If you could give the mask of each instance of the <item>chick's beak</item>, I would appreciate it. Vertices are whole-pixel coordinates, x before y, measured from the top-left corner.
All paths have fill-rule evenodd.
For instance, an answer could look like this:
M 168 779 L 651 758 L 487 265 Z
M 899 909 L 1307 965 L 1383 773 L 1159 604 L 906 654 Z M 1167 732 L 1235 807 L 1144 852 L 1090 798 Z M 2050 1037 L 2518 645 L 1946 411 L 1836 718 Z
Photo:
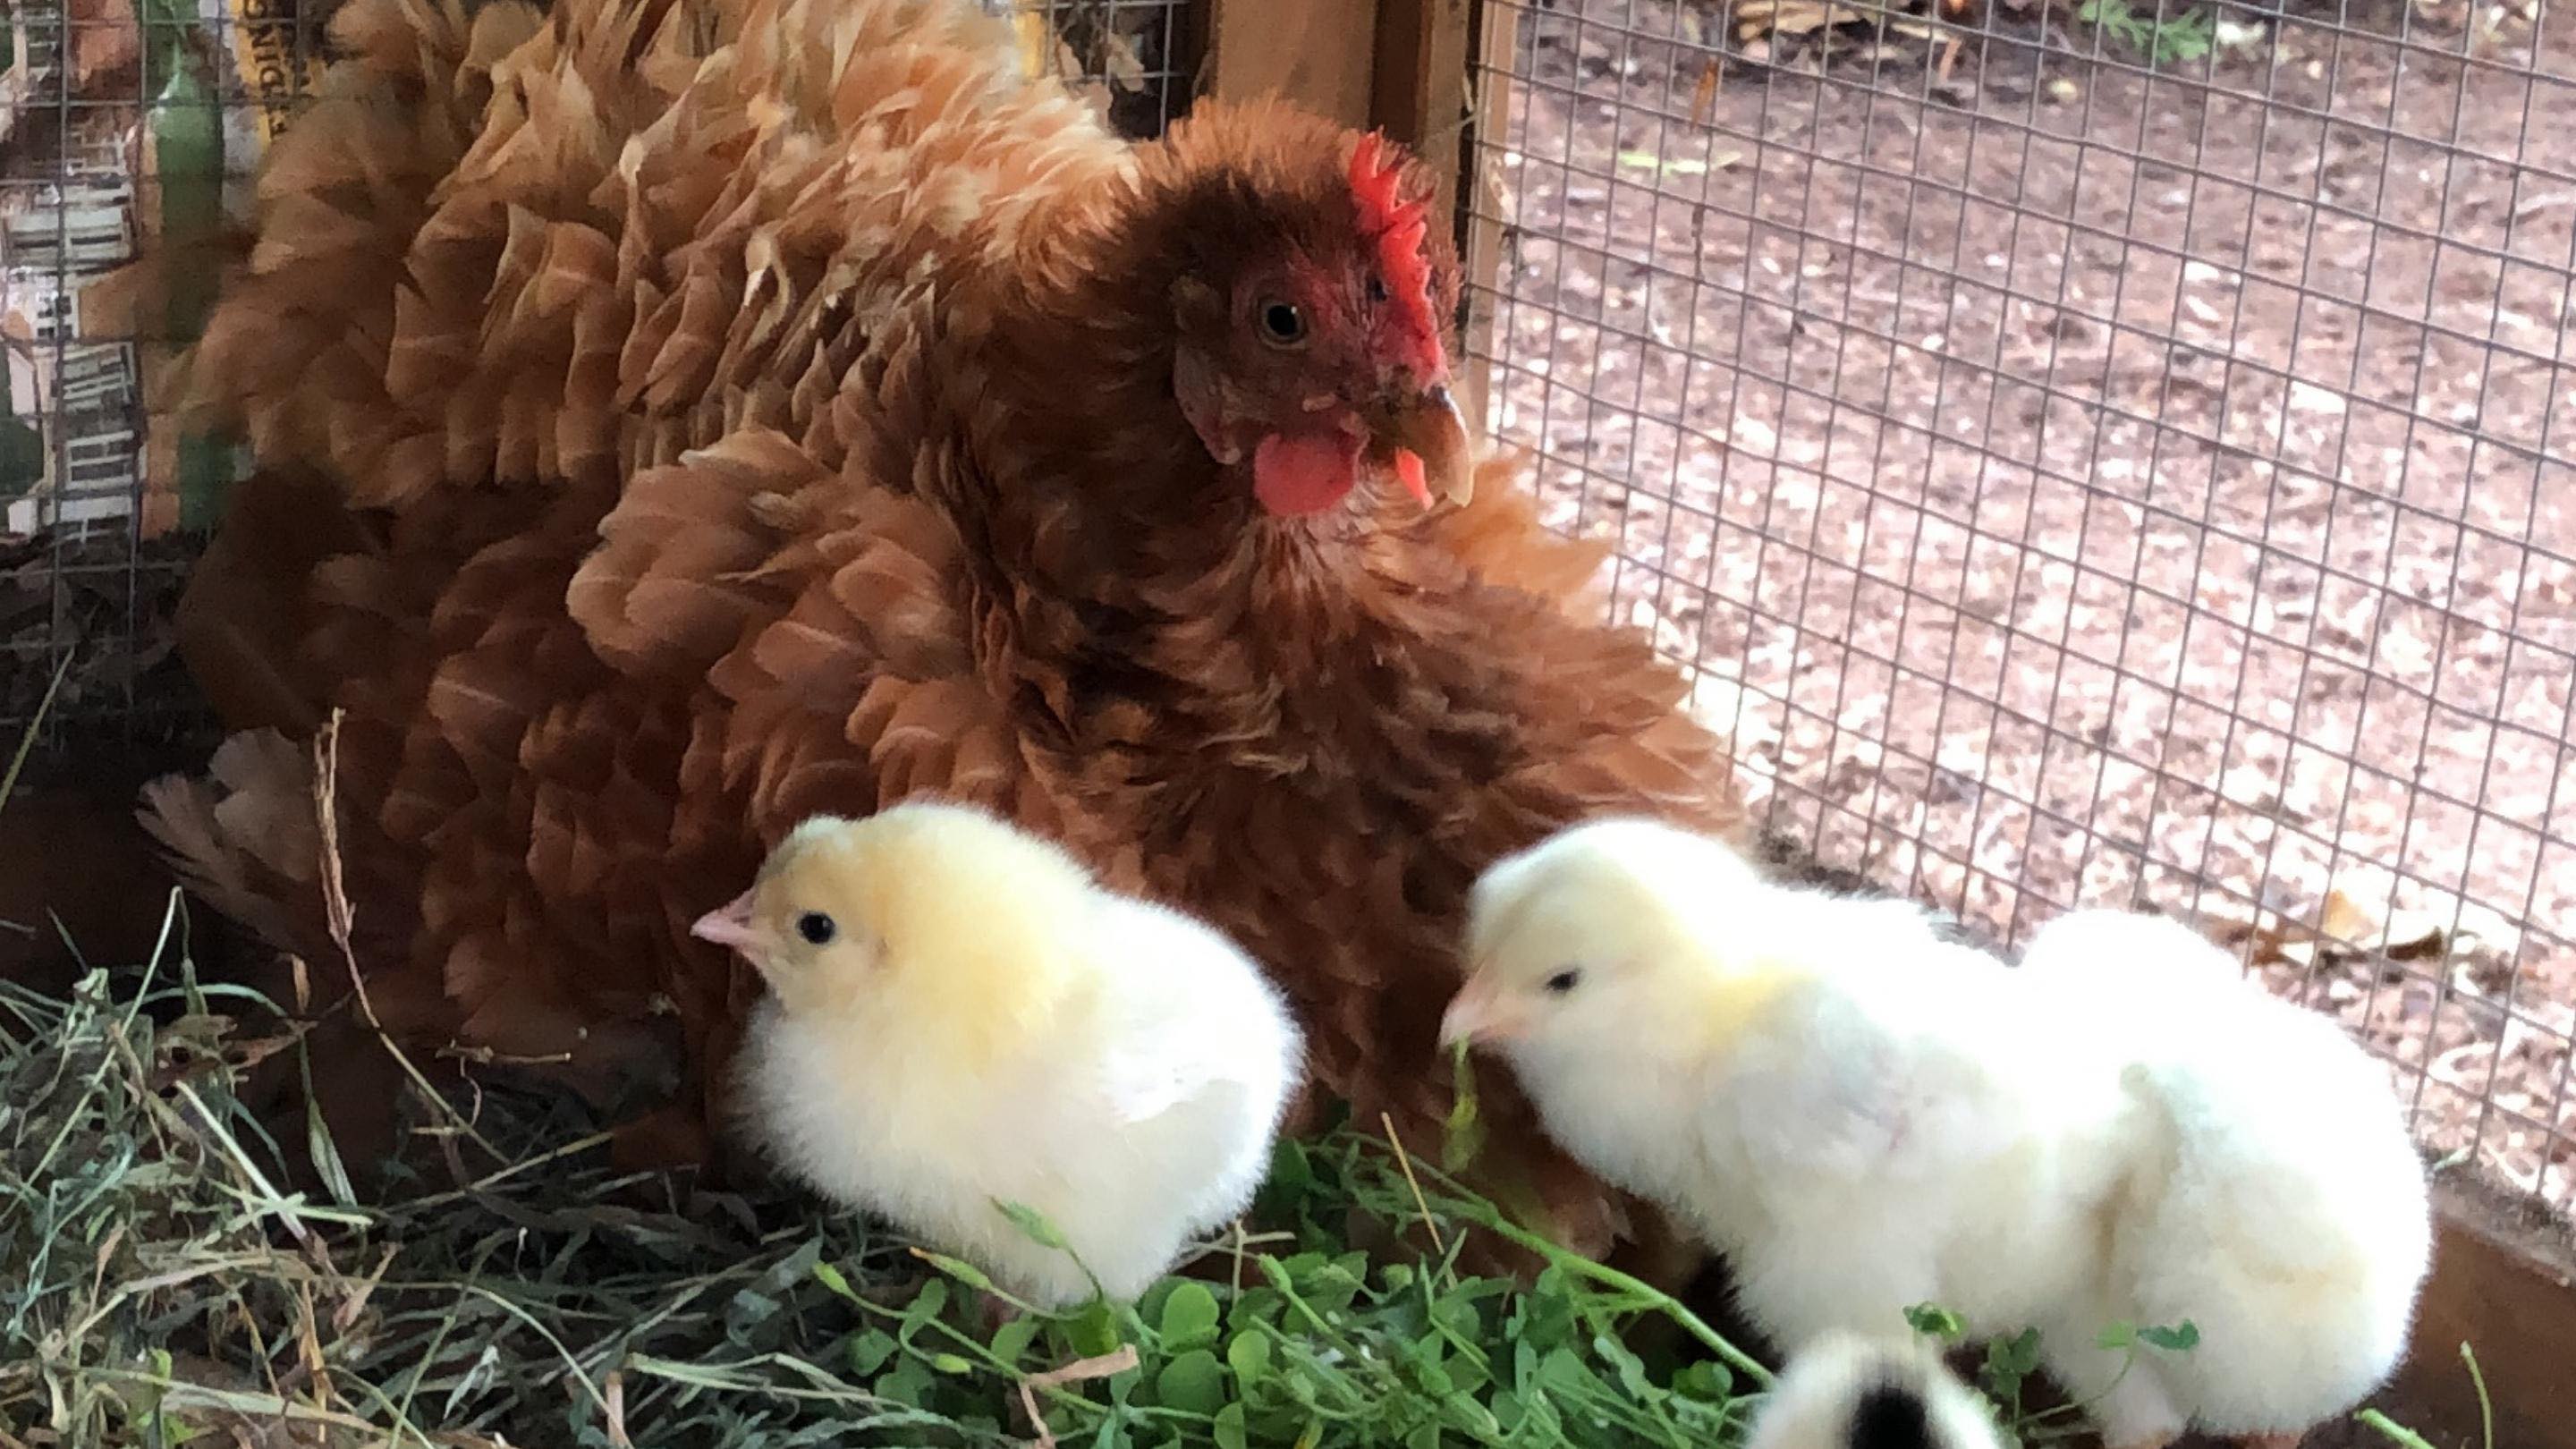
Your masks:
M 691 927 L 693 937 L 739 952 L 747 953 L 757 938 L 752 919 L 756 889 L 747 891 L 728 904 L 699 918 Z
M 1436 384 L 1411 395 L 1400 396 L 1375 409 L 1367 420 L 1377 448 L 1393 455 L 1393 466 L 1406 485 L 1428 507 L 1436 497 L 1463 504 L 1473 496 L 1473 452 L 1464 418 L 1446 384 Z
M 1518 1039 L 1526 1033 L 1528 1024 L 1521 1014 L 1499 999 L 1496 992 L 1485 979 L 1471 979 L 1447 1008 L 1441 1026 L 1440 1045 L 1445 1048 L 1464 1042 L 1484 1046 Z

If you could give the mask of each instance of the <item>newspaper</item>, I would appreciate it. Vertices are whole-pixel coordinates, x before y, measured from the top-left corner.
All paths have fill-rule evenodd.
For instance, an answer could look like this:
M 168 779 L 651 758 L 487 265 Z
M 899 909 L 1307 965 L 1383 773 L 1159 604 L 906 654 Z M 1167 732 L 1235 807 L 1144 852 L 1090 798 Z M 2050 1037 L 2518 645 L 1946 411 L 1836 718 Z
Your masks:
M 174 352 L 196 335 L 209 287 L 175 284 L 166 315 L 134 316 L 130 289 L 109 281 L 159 238 L 205 236 L 248 205 L 256 164 L 319 76 L 318 48 L 298 33 L 295 0 L 17 0 L 6 19 L 8 48 L 0 74 L 0 162 L 17 182 L 0 191 L 0 350 L 6 350 L 6 409 L 0 412 L 0 493 L 7 534 L 132 529 L 147 538 L 211 520 L 240 464 L 230 450 L 161 425 Z

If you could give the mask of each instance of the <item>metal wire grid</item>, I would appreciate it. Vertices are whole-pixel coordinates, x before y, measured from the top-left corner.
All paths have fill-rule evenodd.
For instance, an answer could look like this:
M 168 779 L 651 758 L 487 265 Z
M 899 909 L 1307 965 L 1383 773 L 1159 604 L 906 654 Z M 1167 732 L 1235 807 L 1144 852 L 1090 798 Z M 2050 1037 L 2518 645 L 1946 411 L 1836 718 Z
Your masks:
M 1196 90 L 1192 0 L 978 0 L 989 12 L 1015 12 L 1041 22 L 1052 40 L 1048 69 L 1093 89 L 1104 98 L 1111 118 L 1125 134 L 1142 137 L 1158 134 L 1188 103 Z
M 5 351 L 7 410 L 0 420 L 0 726 L 14 740 L 53 693 L 45 741 L 57 746 L 112 720 L 129 730 L 168 723 L 167 617 L 186 550 L 171 534 L 176 495 L 146 486 L 153 459 L 148 452 L 145 395 L 163 363 L 137 334 L 161 335 L 157 320 L 117 315 L 119 303 L 96 287 L 177 209 L 204 206 L 221 181 L 202 142 L 211 119 L 209 82 L 228 76 L 233 96 L 244 96 L 230 40 L 256 29 L 263 53 L 296 27 L 292 14 L 259 14 L 201 29 L 196 16 L 117 0 L 64 0 L 9 8 L 0 71 L 0 351 Z
M 238 462 L 228 451 L 153 425 L 173 345 L 192 335 L 196 297 L 167 316 L 133 317 L 105 278 L 158 234 L 209 225 L 222 207 L 242 205 L 272 126 L 289 125 L 317 74 L 331 1 L 239 0 L 25 0 L 0 15 L 0 352 L 5 352 L 8 408 L 0 409 L 0 752 L 41 717 L 37 766 L 62 766 L 80 745 L 143 746 L 182 736 L 204 723 L 175 656 L 171 617 L 193 553 Z M 1156 133 L 1191 95 L 1189 0 L 980 0 L 989 11 L 1018 16 L 1027 61 L 1094 89 L 1113 120 L 1134 135 Z
M 2424 1140 L 2561 1207 L 2575 1194 L 2576 784 L 2568 745 L 2576 669 L 2576 406 L 2567 339 L 2576 269 L 2576 47 L 2533 8 L 2120 9 L 2116 17 L 2221 41 L 2214 56 L 2162 61 L 2038 7 L 1944 18 L 1866 2 L 1487 0 L 1509 122 L 1477 143 L 1479 221 L 1503 229 L 1502 273 L 1478 296 L 1497 433 L 1533 447 L 1555 521 L 1617 542 L 1616 606 L 1696 674 L 1695 706 L 1731 734 L 1761 810 L 1824 859 L 1951 908 L 2008 944 L 2074 903 L 2147 904 L 2202 919 L 2289 993 L 2340 1014 L 2395 1066 Z

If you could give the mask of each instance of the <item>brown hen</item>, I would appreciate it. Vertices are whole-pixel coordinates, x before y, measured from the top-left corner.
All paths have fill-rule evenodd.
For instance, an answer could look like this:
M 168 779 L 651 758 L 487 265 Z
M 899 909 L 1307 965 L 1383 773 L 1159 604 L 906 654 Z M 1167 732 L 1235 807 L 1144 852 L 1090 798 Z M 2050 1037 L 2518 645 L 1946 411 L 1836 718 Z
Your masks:
M 957 0 L 490 0 L 353 0 L 337 27 L 352 56 L 270 158 L 249 259 L 230 280 L 194 364 L 205 419 L 245 431 L 266 471 L 235 504 L 238 523 L 332 510 L 329 523 L 226 536 L 195 587 L 187 642 L 246 723 L 297 729 L 344 709 L 338 803 L 357 914 L 403 939 L 369 970 L 436 982 L 455 1036 L 506 1057 L 559 1063 L 589 1090 L 679 1094 L 674 1116 L 709 1121 L 754 980 L 687 927 L 740 890 L 766 848 L 809 813 L 862 814 L 916 793 L 976 800 L 1072 845 L 1111 881 L 1201 914 L 1262 959 L 1304 1015 L 1320 1086 L 1428 1144 L 1449 1098 L 1433 1052 L 1465 892 L 1482 865 L 1573 819 L 1617 809 L 1729 830 L 1739 822 L 1718 742 L 1680 712 L 1683 682 L 1582 592 L 1597 556 L 1545 534 L 1501 461 L 1474 464 L 1446 391 L 1456 266 L 1419 202 L 1428 180 L 1376 143 L 1284 109 L 1205 107 L 1157 143 L 1127 144 L 1054 83 L 1021 75 L 1008 31 Z M 1495 1113 L 1485 1184 L 1599 1250 L 1621 1214 L 1506 1095 Z M 239 886 L 216 814 L 171 835 L 199 879 Z

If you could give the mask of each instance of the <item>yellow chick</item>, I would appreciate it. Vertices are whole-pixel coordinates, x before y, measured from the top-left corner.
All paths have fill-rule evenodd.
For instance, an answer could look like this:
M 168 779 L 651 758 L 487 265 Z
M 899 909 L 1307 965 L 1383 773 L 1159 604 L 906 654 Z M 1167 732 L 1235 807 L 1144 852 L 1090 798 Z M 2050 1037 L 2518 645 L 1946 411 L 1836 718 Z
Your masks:
M 2350 1412 L 2403 1360 L 2418 1292 L 2430 1266 L 2432 1231 L 2426 1176 L 2386 1070 L 2334 1020 L 2277 997 L 2243 976 L 2231 954 L 2175 920 L 2115 910 L 2078 910 L 2052 921 L 2033 936 L 2022 962 L 2035 987 L 2061 990 L 2075 1027 L 2116 1070 L 2134 1103 L 2135 1161 L 2105 1231 L 2106 1311 L 2125 1322 L 2194 1325 L 2200 1342 L 2192 1353 L 2145 1355 L 2121 1374 L 2118 1357 L 2105 1354 L 2088 1377 L 2114 1384 L 2093 1408 L 2112 1446 L 2162 1445 L 2189 1427 L 2287 1449 L 2314 1425 Z
M 2122 1166 L 2118 1075 L 2065 1033 L 2041 1028 L 2011 967 L 1943 936 L 1931 915 L 1905 901 L 1844 898 L 1772 881 L 1726 845 L 1647 820 L 1610 820 L 1573 828 L 1494 866 L 1471 891 L 1467 944 L 1471 973 L 1444 1020 L 1444 1036 L 1499 1046 L 1561 1144 L 1597 1172 L 1689 1220 L 1731 1261 L 1740 1305 L 1780 1348 L 1795 1355 L 1833 1331 L 1902 1334 L 1906 1307 L 1932 1301 L 1957 1312 L 1980 1337 L 2041 1327 L 2044 1345 L 2094 1343 L 2100 1212 Z
M 1302 1042 L 1282 1002 L 1252 961 L 1214 930 L 1176 913 L 1106 891 L 1066 852 L 979 811 L 946 804 L 912 802 L 859 821 L 817 817 L 783 840 L 746 894 L 697 922 L 694 934 L 742 953 L 771 987 L 752 1019 L 742 1058 L 740 1099 L 751 1130 L 790 1171 L 833 1199 L 877 1213 L 930 1246 L 977 1263 L 1003 1287 L 1048 1307 L 1083 1301 L 1097 1284 L 1114 1299 L 1133 1299 L 1171 1267 L 1189 1239 L 1237 1217 L 1265 1174 L 1275 1131 L 1302 1064 Z M 1036 1209 L 1062 1233 L 1071 1253 L 1035 1243 L 999 1210 L 1006 1201 Z
M 1791 1361 L 1762 1400 L 1744 1449 L 2000 1449 L 2001 1442 L 1990 1406 L 1949 1371 L 1938 1352 L 1918 1339 L 1829 1333 Z

